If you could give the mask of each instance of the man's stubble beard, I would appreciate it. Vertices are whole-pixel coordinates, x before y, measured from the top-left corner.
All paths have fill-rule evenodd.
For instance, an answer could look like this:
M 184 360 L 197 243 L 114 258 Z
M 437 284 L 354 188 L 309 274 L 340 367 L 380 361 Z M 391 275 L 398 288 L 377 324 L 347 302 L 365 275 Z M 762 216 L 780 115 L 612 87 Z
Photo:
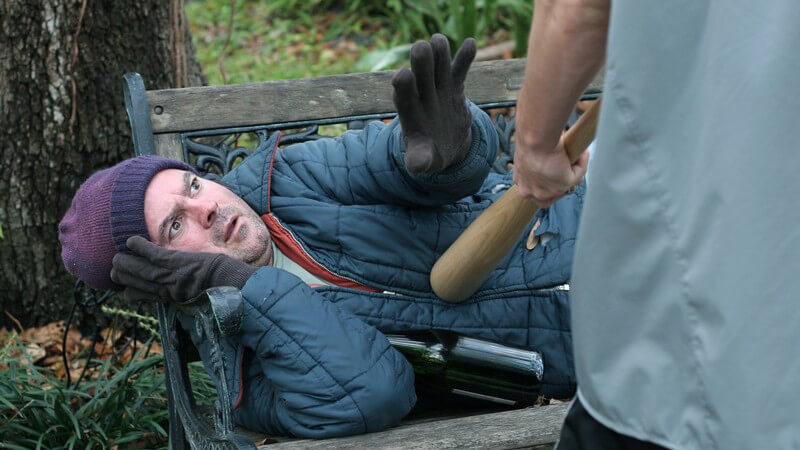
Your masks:
M 214 240 L 214 245 L 227 249 L 232 257 L 248 264 L 255 265 L 262 259 L 267 252 L 270 244 L 269 234 L 264 223 L 256 213 L 248 208 L 244 211 L 234 206 L 226 206 L 218 211 L 218 216 L 212 229 L 212 236 Z M 225 226 L 230 218 L 239 215 L 239 220 L 244 222 L 239 224 L 240 243 L 244 244 L 240 247 L 230 248 L 226 247 L 224 239 L 225 231 Z M 254 235 L 253 242 L 247 240 L 251 233 Z

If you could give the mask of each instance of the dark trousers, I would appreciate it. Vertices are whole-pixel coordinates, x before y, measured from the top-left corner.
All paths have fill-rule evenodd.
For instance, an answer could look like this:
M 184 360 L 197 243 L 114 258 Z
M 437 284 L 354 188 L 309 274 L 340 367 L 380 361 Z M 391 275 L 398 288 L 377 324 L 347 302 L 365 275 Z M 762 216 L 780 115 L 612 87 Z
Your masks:
M 590 415 L 576 398 L 566 416 L 555 450 L 663 450 L 663 447 L 647 442 L 638 440 L 618 433 L 606 427 L 597 421 Z

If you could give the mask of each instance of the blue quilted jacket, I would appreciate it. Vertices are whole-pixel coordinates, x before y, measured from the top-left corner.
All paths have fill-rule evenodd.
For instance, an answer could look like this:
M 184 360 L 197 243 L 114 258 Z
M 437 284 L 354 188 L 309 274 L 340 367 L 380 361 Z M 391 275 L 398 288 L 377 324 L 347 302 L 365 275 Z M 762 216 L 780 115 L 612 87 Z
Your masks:
M 511 184 L 511 177 L 488 173 L 499 148 L 496 129 L 486 114 L 473 105 L 472 145 L 464 161 L 435 176 L 410 174 L 403 166 L 404 143 L 399 123 L 371 122 L 364 130 L 347 132 L 339 138 L 318 140 L 277 149 L 277 137 L 223 178 L 223 182 L 264 218 L 275 241 L 283 250 L 334 281 L 335 286 L 311 288 L 294 275 L 272 267 L 261 267 L 242 288 L 245 303 L 244 322 L 239 337 L 225 341 L 226 382 L 234 397 L 235 419 L 244 427 L 269 433 L 319 438 L 375 431 L 397 424 L 415 404 L 413 369 L 400 353 L 390 346 L 384 334 L 443 329 L 470 336 L 541 351 L 545 365 L 542 395 L 554 397 L 570 397 L 575 389 L 569 322 L 568 292 L 561 287 L 568 280 L 584 187 L 539 213 L 541 244 L 529 252 L 523 240 L 488 278 L 473 298 L 462 304 L 443 303 L 432 292 L 428 279 L 432 265 L 465 228 Z M 208 348 L 198 340 L 201 355 L 207 360 Z

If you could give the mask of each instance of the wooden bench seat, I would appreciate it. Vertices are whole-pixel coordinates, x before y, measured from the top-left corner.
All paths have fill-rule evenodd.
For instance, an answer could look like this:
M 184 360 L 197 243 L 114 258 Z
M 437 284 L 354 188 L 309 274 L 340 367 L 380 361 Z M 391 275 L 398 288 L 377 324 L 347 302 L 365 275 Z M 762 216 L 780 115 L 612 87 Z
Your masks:
M 452 418 L 433 418 L 422 422 L 406 424 L 384 431 L 355 436 L 331 439 L 313 440 L 303 439 L 258 446 L 259 449 L 273 450 L 326 449 L 330 448 L 345 449 L 368 449 L 375 450 L 406 449 L 433 450 L 471 448 L 512 449 L 532 448 L 537 449 L 551 449 L 556 442 L 567 408 L 567 403 L 555 405 L 538 406 L 517 410 Z

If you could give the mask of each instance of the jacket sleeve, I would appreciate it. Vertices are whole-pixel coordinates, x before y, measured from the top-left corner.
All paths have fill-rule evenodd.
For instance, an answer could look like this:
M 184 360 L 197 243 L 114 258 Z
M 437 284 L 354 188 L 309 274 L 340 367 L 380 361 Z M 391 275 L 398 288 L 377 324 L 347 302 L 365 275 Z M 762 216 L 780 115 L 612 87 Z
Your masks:
M 356 434 L 380 430 L 397 424 L 410 410 L 416 401 L 413 370 L 403 356 L 391 346 L 385 336 L 376 329 L 324 299 L 294 275 L 271 267 L 263 267 L 256 272 L 242 289 L 244 301 L 244 315 L 239 342 L 250 353 L 244 378 L 242 400 L 235 414 L 237 421 L 246 427 L 268 433 L 313 438 L 320 438 Z
M 281 178 L 280 186 L 297 192 L 283 192 L 284 195 L 308 195 L 307 190 L 345 205 L 360 204 L 395 204 L 405 206 L 435 206 L 452 203 L 476 192 L 487 175 L 498 152 L 498 138 L 496 128 L 488 116 L 474 104 L 469 104 L 472 115 L 472 142 L 468 153 L 463 161 L 438 174 L 411 174 L 405 169 L 404 160 L 405 144 L 398 119 L 387 125 L 379 121 L 370 122 L 364 130 L 349 131 L 340 137 L 320 140 L 289 146 L 276 155 L 273 177 Z

